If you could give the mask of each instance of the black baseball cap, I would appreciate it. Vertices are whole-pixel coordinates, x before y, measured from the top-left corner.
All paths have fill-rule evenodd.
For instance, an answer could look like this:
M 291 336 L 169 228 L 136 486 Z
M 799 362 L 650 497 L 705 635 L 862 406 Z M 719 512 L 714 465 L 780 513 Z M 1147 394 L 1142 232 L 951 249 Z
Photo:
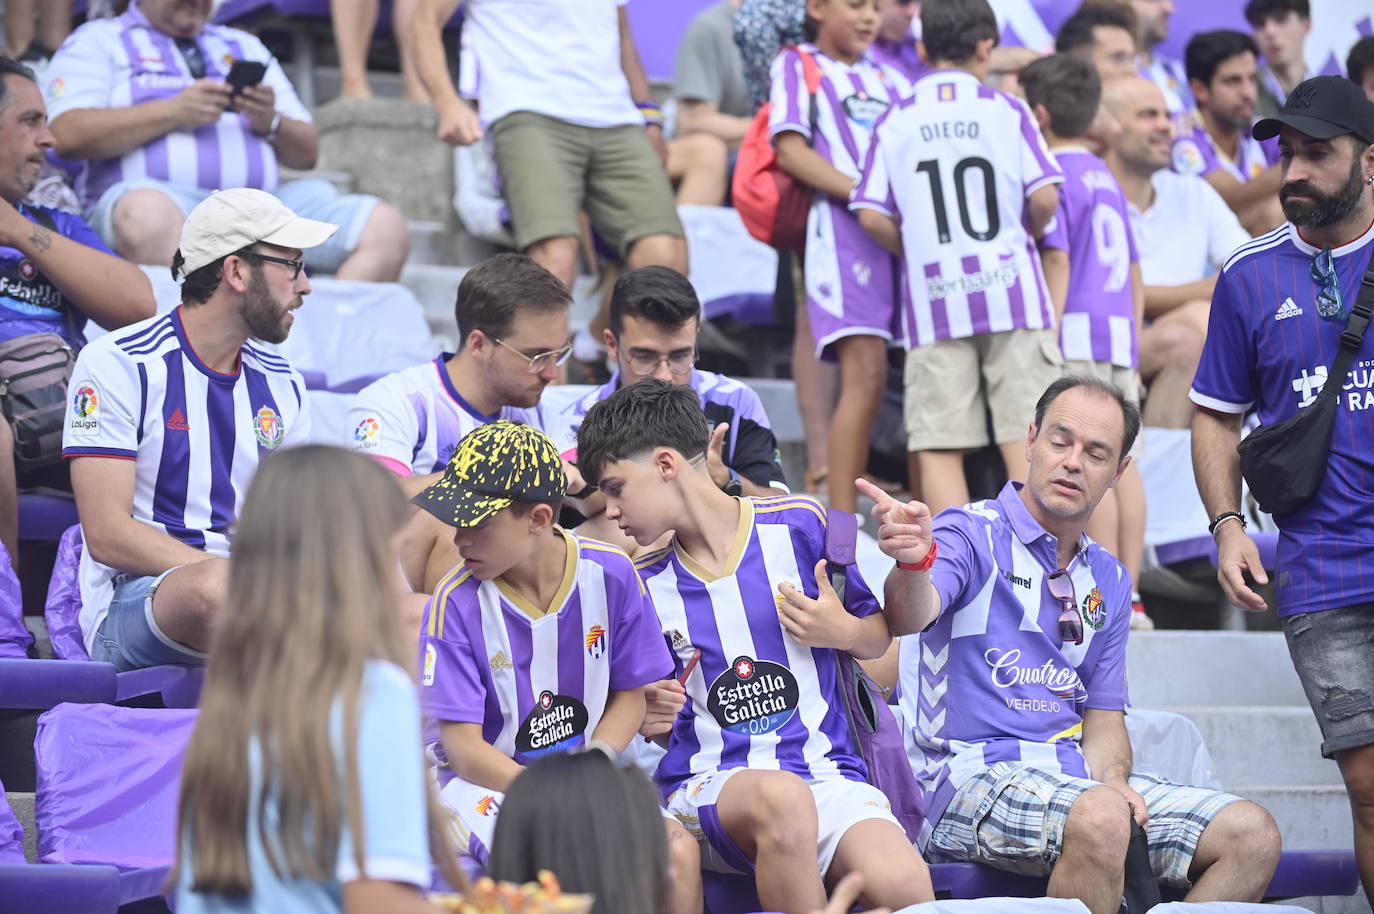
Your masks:
M 1258 140 L 1267 140 L 1279 134 L 1280 126 L 1288 126 L 1316 139 L 1329 139 L 1350 133 L 1367 143 L 1374 143 L 1374 102 L 1369 101 L 1360 87 L 1344 77 L 1325 75 L 1309 78 L 1293 89 L 1283 106 L 1275 116 L 1261 119 L 1254 124 L 1251 135 Z
M 566 477 L 558 450 L 547 434 L 528 425 L 503 419 L 477 427 L 462 438 L 449 460 L 442 477 L 413 498 L 412 502 L 447 524 L 456 527 L 473 527 L 517 501 L 561 501 L 566 493 Z

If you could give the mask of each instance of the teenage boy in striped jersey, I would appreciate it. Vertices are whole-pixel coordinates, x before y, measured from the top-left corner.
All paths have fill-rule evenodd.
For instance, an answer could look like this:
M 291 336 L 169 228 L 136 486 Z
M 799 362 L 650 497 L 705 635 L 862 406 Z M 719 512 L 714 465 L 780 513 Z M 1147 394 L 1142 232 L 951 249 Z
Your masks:
M 427 716 L 432 720 L 427 736 L 445 802 L 457 816 L 463 850 L 484 864 L 503 794 L 526 763 L 543 755 L 599 743 L 619 753 L 640 728 L 646 704 L 642 687 L 668 674 L 671 664 L 637 574 L 627 556 L 617 548 L 564 531 L 555 524 L 567 481 L 556 446 L 545 433 L 525 424 L 500 419 L 477 427 L 461 439 L 441 479 L 413 498 L 417 505 L 452 527 L 462 562 L 441 580 L 422 620 L 420 667 Z M 694 846 L 680 826 L 669 825 L 674 868 L 674 911 L 700 911 L 699 865 Z
M 846 722 L 834 650 L 845 650 L 860 658 L 879 658 L 892 642 L 885 619 L 856 569 L 850 569 L 843 603 L 825 579 L 826 514 L 814 499 L 789 495 L 758 499 L 729 496 L 711 480 L 705 461 L 711 431 L 692 389 L 650 378 L 622 388 L 591 407 L 578 431 L 579 468 L 606 493 L 606 517 L 644 546 L 674 530 L 669 547 L 644 555 L 637 563 L 684 686 L 668 679 L 651 685 L 643 734 L 666 738 L 667 752 L 655 775 L 668 809 L 703 843 L 702 864 L 715 871 L 753 873 L 765 910 L 804 914 L 824 907 L 826 886 L 857 870 L 863 878 L 867 906 L 899 908 L 933 898 L 928 870 L 894 818 L 884 795 L 866 782 L 866 770 Z

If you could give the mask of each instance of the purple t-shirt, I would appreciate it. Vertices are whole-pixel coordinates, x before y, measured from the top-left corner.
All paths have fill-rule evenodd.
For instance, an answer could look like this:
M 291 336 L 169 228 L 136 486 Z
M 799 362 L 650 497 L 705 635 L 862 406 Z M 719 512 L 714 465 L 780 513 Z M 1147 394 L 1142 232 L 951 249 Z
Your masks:
M 1264 144 L 1250 136 L 1247 130 L 1242 132 L 1234 161 L 1219 149 L 1204 126 L 1196 123 L 1190 129 L 1185 129 L 1174 142 L 1171 151 L 1173 170 L 1183 174 L 1195 174 L 1205 177 L 1218 169 L 1224 169 L 1243 183 L 1256 178 L 1278 160 L 1277 144 Z
M 929 814 L 921 839 L 923 844 L 961 784 L 1000 761 L 1017 761 L 1078 777 L 1091 776 L 1079 746 L 1084 709 L 1124 710 L 1127 703 L 1125 652 L 1131 609 L 1131 579 L 1119 561 L 1084 535 L 1069 569 L 1083 625 L 1085 642 L 1061 644 L 1057 624 L 1063 608 L 1051 595 L 1045 578 L 1056 569 L 1057 540 L 1036 521 L 1020 497 L 1020 483 L 1008 483 L 997 498 L 943 511 L 934 524 L 939 553 L 930 575 L 941 599 L 941 615 L 923 634 L 903 639 L 900 652 L 901 707 L 908 732 L 907 744 Z
M 1059 335 L 1065 359 L 1101 362 L 1129 368 L 1138 367 L 1138 340 L 1136 334 L 1130 267 L 1140 259 L 1130 224 L 1127 201 L 1116 179 L 1099 158 L 1084 148 L 1055 149 L 1054 155 L 1065 176 L 1056 215 L 1040 246 L 1067 251 L 1070 263 L 1070 282 Z
M 1287 223 L 1239 248 L 1224 265 L 1213 294 L 1209 330 L 1190 396 L 1196 404 L 1222 413 L 1243 414 L 1253 407 L 1262 426 L 1283 423 L 1317 398 L 1337 353 L 1345 319 L 1321 318 L 1315 305 L 1319 287 L 1310 274 L 1313 260 L 1321 251 L 1301 239 L 1296 228 Z M 1367 334 L 1338 399 L 1325 477 L 1315 496 L 1298 510 L 1275 518 L 1281 531 L 1277 553 L 1277 606 L 1279 616 L 1351 606 L 1374 600 L 1374 574 L 1369 571 L 1369 545 L 1374 536 L 1374 362 L 1374 332 Z M 1373 226 L 1359 238 L 1331 251 L 1344 303 L 1349 307 L 1355 300 L 1374 247 Z
M 667 677 L 673 666 L 641 582 L 629 558 L 618 548 L 562 531 L 568 549 L 563 582 L 547 615 L 499 579 L 480 581 L 461 565 L 443 579 L 425 609 L 420 648 L 422 691 L 428 725 L 425 737 L 440 765 L 441 783 L 452 779 L 435 721 L 482 724 L 484 740 L 522 765 L 544 754 L 582 746 L 594 734 L 612 690 L 630 690 Z
M 78 345 L 83 341 L 78 338 L 87 320 L 48 278 L 18 249 L 0 246 L 0 342 L 28 334 L 49 332 L 58 334 L 70 345 Z M 56 231 L 64 237 L 104 253 L 111 253 L 91 227 L 77 215 L 50 208 L 44 208 Z M 35 215 L 33 206 L 20 205 L 20 213 L 32 223 L 43 224 Z
M 878 39 L 870 46 L 869 54 L 877 63 L 885 65 L 899 72 L 913 83 L 929 72 L 930 68 L 922 59 L 918 47 L 919 43 L 915 36 L 910 34 L 901 41 L 889 43 Z

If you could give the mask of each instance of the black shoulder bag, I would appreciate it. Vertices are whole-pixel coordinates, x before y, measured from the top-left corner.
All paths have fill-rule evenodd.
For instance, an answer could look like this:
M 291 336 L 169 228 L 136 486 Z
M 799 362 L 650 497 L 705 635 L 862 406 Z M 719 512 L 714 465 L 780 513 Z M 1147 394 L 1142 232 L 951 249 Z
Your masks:
M 1261 427 L 1242 440 L 1238 447 L 1242 474 L 1262 509 L 1270 514 L 1285 515 L 1297 510 L 1316 493 L 1325 476 L 1328 456 L 1341 389 L 1362 344 L 1374 310 L 1374 260 L 1362 277 L 1357 297 L 1340 338 L 1340 347 L 1317 399 L 1290 419 L 1277 425 Z

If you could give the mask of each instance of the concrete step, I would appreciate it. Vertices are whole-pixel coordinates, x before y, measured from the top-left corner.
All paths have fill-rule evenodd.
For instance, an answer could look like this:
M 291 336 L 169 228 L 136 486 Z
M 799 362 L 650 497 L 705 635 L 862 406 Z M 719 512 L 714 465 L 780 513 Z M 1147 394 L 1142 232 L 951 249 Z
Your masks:
M 300 170 L 283 167 L 278 170 L 281 184 L 303 179 L 322 179 L 330 182 L 338 190 L 342 193 L 352 193 L 354 186 L 354 178 L 347 172 L 318 169 Z
M 1153 708 L 1188 706 L 1288 706 L 1309 707 L 1291 663 L 1282 633 L 1272 632 L 1170 631 L 1132 632 L 1127 649 L 1128 676 L 1132 703 L 1140 707 Z
M 1283 904 L 1305 908 L 1317 914 L 1369 914 L 1371 906 L 1363 891 L 1359 889 L 1354 896 L 1307 897 L 1284 900 Z
M 1238 784 L 1286 784 L 1294 786 L 1340 786 L 1342 782 L 1337 764 L 1320 756 L 1320 731 L 1309 709 L 1305 707 L 1234 707 L 1206 706 L 1167 708 L 1191 719 L 1197 727 L 1214 762 L 1216 775 L 1227 790 Z
M 17 819 L 24 831 L 24 853 L 27 861 L 31 863 L 36 860 L 37 850 L 37 830 L 35 820 L 35 793 L 12 791 L 6 793 L 6 798 Z
M 1253 801 L 1267 809 L 1278 823 L 1285 847 L 1291 849 L 1349 849 L 1353 847 L 1353 827 L 1349 804 L 1344 788 L 1339 786 L 1320 786 L 1294 787 L 1280 786 L 1242 786 L 1229 788 L 1229 792 Z

